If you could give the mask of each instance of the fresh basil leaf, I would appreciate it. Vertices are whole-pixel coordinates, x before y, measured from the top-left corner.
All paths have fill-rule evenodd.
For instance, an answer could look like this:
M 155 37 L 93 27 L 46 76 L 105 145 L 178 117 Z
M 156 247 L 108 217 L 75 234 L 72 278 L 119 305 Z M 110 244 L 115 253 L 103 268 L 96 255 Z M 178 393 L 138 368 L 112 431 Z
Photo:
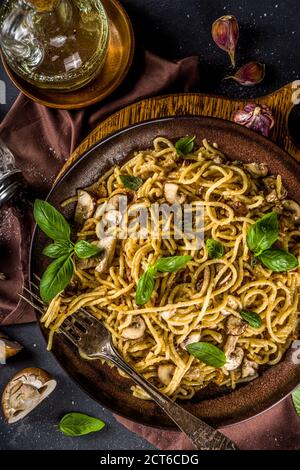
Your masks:
M 240 314 L 244 321 L 245 321 L 252 327 L 256 329 L 260 328 L 262 324 L 262 320 L 259 314 L 256 313 L 248 310 L 242 309 L 244 310 L 241 310 Z
M 131 175 L 120 175 L 120 178 L 124 186 L 125 187 L 135 191 L 139 189 L 139 187 L 145 182 L 140 177 L 136 177 Z
M 74 413 L 69 413 L 64 416 L 61 420 L 59 424 L 59 428 L 61 432 L 67 436 L 79 436 L 88 434 L 94 432 L 100 431 L 106 424 L 101 420 L 82 413 L 72 412 Z
M 74 268 L 72 260 L 70 255 L 64 255 L 52 262 L 45 271 L 40 282 L 40 293 L 41 297 L 44 302 L 48 303 L 68 285 L 72 277 Z
M 273 244 L 278 238 L 279 232 L 279 226 L 277 214 L 275 212 L 271 212 L 266 214 L 260 219 L 255 222 L 248 230 L 246 239 L 249 249 L 256 255 L 254 256 L 259 256 L 262 252 L 270 248 Z
M 194 136 L 188 136 L 180 138 L 175 144 L 175 148 L 179 156 L 184 156 L 192 152 L 194 146 L 194 142 L 196 138 L 195 134 Z
M 217 259 L 222 258 L 225 252 L 225 249 L 221 242 L 218 241 L 213 239 L 207 239 L 205 244 L 208 252 L 208 255 L 210 259 Z
M 192 355 L 206 364 L 216 368 L 219 368 L 225 365 L 226 361 L 226 357 L 224 352 L 216 346 L 211 343 L 203 342 L 195 342 L 197 343 L 192 343 L 186 346 L 187 351 Z
M 265 251 L 258 257 L 261 263 L 269 269 L 275 272 L 282 272 L 291 270 L 298 267 L 299 263 L 298 259 L 292 254 L 287 251 L 279 249 L 272 248 Z
M 71 241 L 65 241 L 67 242 L 62 241 L 58 241 L 45 247 L 42 253 L 46 256 L 50 257 L 51 258 L 58 258 L 61 256 L 69 254 L 73 251 L 74 247 Z
M 293 392 L 292 393 L 292 398 L 295 408 L 297 415 L 300 416 L 300 387 Z
M 80 240 L 75 244 L 74 249 L 75 252 L 78 257 L 82 259 L 89 258 L 96 255 L 102 251 L 103 251 L 103 249 L 94 244 L 92 244 L 85 240 Z
M 158 260 L 153 267 L 156 271 L 163 272 L 175 272 L 184 267 L 192 258 L 190 255 L 184 255 L 180 256 L 163 257 Z
M 35 221 L 39 227 L 47 236 L 56 241 L 64 240 L 65 241 L 70 239 L 70 227 L 64 216 L 51 205 L 47 202 L 36 198 L 34 205 L 34 217 Z
M 148 302 L 151 297 L 155 283 L 154 278 L 155 271 L 154 271 L 153 267 L 149 267 L 140 278 L 138 282 L 137 287 L 135 299 L 136 304 L 139 305 L 143 305 Z

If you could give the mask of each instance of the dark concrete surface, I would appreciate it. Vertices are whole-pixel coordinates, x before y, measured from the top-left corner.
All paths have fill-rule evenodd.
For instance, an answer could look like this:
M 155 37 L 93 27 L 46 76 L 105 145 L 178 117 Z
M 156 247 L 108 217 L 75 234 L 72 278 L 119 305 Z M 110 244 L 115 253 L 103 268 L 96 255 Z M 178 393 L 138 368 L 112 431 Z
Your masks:
M 190 55 L 199 55 L 201 70 L 201 86 L 200 91 L 226 95 L 233 97 L 253 97 L 268 93 L 289 82 L 300 78 L 300 7 L 299 0 L 243 0 L 122 0 L 133 22 L 137 36 L 137 41 L 156 53 L 171 59 L 181 58 Z M 15 372 L 26 366 L 37 366 L 44 367 L 56 377 L 58 385 L 54 393 L 26 418 L 18 424 L 7 426 L 0 416 L 0 449 L 152 449 L 148 443 L 126 430 L 118 424 L 109 412 L 97 404 L 81 391 L 66 375 L 56 363 L 52 355 L 46 352 L 45 344 L 36 325 L 29 325 L 8 327 L 4 330 L 24 345 L 25 351 L 4 366 L 0 366 L 0 394 L 8 380 Z M 215 19 L 224 14 L 235 14 L 239 20 L 241 37 L 237 53 L 237 62 L 239 66 L 251 60 L 257 60 L 266 64 L 266 79 L 262 84 L 251 88 L 245 88 L 221 79 L 230 71 L 228 56 L 214 45 L 210 33 L 211 24 Z M 77 411 L 85 412 L 103 419 L 108 424 L 100 433 L 78 438 L 71 438 L 63 436 L 56 427 L 64 412 Z M 0 121 L 10 108 L 18 92 L 9 81 L 1 66 L 0 71 L 0 79 L 6 82 L 6 104 L 0 104 Z

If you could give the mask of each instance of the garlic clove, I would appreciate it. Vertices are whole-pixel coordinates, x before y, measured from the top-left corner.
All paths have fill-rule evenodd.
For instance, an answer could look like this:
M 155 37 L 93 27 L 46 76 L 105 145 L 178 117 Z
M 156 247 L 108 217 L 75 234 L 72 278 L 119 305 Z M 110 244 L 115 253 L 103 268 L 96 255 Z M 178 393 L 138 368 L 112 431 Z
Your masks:
M 226 80 L 231 78 L 243 86 L 253 86 L 259 83 L 264 79 L 265 75 L 265 65 L 261 63 L 252 61 L 246 64 L 237 70 L 235 74 L 231 76 L 225 77 Z
M 239 36 L 239 28 L 237 20 L 233 15 L 226 15 L 221 17 L 214 22 L 212 26 L 212 37 L 217 46 L 229 54 L 232 66 L 235 67 L 235 51 Z

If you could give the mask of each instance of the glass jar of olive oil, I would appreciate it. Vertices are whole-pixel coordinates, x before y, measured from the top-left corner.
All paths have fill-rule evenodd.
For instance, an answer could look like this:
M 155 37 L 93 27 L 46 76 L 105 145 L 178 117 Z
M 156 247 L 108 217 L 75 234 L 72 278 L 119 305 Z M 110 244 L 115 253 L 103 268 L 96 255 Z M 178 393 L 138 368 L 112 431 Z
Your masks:
M 63 91 L 67 91 L 77 89 L 87 84 L 98 74 L 104 63 L 107 51 L 109 34 L 108 20 L 104 9 L 100 1 L 96 0 L 5 0 L 0 10 L 0 44 L 4 58 L 13 71 L 27 81 L 38 87 Z

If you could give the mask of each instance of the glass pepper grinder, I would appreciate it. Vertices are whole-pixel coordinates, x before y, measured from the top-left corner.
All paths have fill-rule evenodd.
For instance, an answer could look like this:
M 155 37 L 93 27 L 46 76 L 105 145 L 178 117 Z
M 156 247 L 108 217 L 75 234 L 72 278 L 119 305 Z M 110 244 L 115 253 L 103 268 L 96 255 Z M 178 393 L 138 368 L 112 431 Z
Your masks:
M 16 169 L 15 165 L 15 161 L 14 157 L 12 153 L 4 143 L 0 139 L 0 210 L 8 203 L 13 201 L 13 199 L 19 199 L 25 188 L 26 184 L 24 179 L 20 170 Z
M 23 79 L 37 87 L 65 92 L 79 88 L 87 84 L 98 74 L 105 62 L 108 45 L 109 33 L 109 27 L 107 15 L 100 0 L 4 0 L 0 10 L 0 44 L 4 59 L 12 70 Z

